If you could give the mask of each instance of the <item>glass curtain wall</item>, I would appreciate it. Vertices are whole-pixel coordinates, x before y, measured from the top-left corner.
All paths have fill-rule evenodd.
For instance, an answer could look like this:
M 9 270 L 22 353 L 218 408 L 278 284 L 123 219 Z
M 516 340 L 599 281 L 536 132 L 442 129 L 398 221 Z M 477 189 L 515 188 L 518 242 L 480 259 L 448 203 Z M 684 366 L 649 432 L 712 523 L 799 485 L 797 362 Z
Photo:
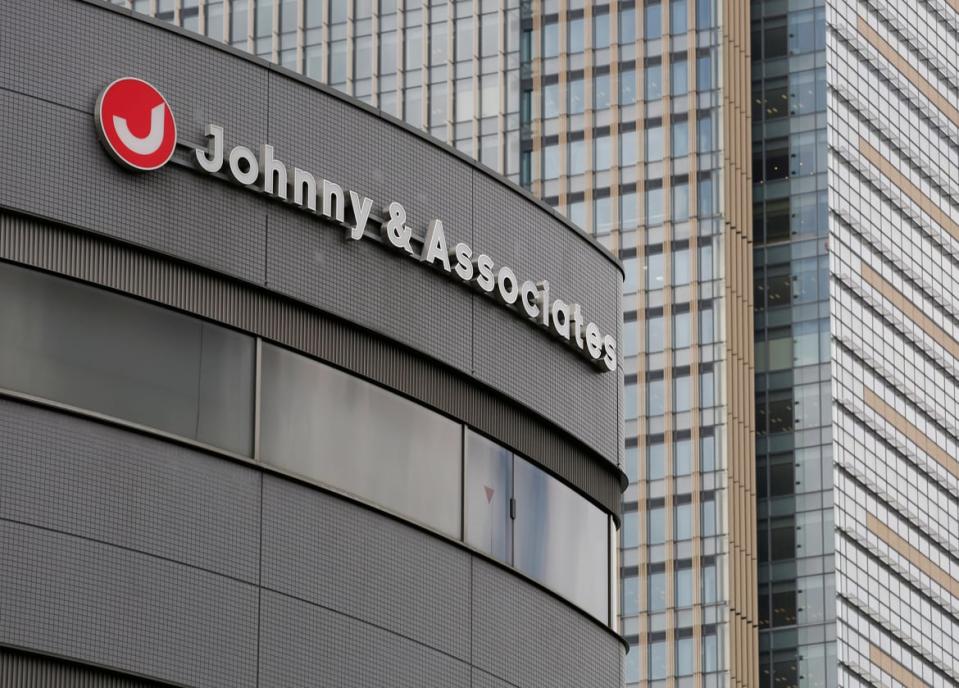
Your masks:
M 622 631 L 631 645 L 625 668 L 626 685 L 664 685 L 673 676 L 682 685 L 720 685 L 724 680 L 724 521 L 723 438 L 722 255 L 720 106 L 722 102 L 718 74 L 721 41 L 716 3 L 709 0 L 666 0 L 659 2 L 547 0 L 523 3 L 522 141 L 521 182 L 621 257 L 625 269 L 623 351 L 625 373 L 626 469 L 629 479 L 621 537 Z
M 833 546 L 830 357 L 827 226 L 826 67 L 826 12 L 824 0 L 753 0 L 751 8 L 753 76 L 753 163 L 757 460 L 759 563 L 760 675 L 762 688 L 822 687 L 836 685 L 835 636 L 835 592 Z
M 519 181 L 520 0 L 113 0 L 114 3 L 170 22 L 241 49 L 332 86 L 424 130 L 514 181 Z

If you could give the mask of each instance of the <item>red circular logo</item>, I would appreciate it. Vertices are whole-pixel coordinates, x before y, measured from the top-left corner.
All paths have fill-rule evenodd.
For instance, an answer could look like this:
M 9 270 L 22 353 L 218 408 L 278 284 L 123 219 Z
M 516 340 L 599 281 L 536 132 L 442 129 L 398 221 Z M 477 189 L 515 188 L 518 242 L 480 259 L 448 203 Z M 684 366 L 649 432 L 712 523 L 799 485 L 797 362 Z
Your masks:
M 134 170 L 147 171 L 160 168 L 170 159 L 175 149 L 177 137 L 175 121 L 170 106 L 157 89 L 145 81 L 127 76 L 109 84 L 99 98 L 95 110 L 95 115 L 101 140 L 109 153 L 120 163 Z

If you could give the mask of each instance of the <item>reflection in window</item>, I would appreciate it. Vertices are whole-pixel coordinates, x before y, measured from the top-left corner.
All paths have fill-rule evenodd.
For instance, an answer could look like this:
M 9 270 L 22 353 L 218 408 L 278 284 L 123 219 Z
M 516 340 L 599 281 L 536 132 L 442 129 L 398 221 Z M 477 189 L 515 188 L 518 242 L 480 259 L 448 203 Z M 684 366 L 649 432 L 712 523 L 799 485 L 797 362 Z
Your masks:
M 661 439 L 656 441 L 651 440 L 647 446 L 647 472 L 646 479 L 651 481 L 660 479 L 665 477 L 666 470 L 665 445 Z
M 516 460 L 514 464 L 514 485 L 516 504 L 516 518 L 514 522 L 514 559 L 517 568 L 566 597 L 599 619 L 608 620 L 608 520 L 604 513 L 569 488 L 526 461 Z
M 646 101 L 656 100 L 662 97 L 662 66 L 660 62 L 648 62 L 645 68 L 645 74 L 644 79 L 645 89 L 644 93 Z
M 664 350 L 665 339 L 664 316 L 661 314 L 648 317 L 647 322 L 647 332 L 646 349 L 647 353 L 657 353 Z
M 595 110 L 604 110 L 610 106 L 610 77 L 608 73 L 602 74 L 595 74 L 593 82 L 593 101 L 592 108 Z
M 682 349 L 690 346 L 691 342 L 690 319 L 690 313 L 688 309 L 678 310 L 673 314 L 673 345 L 675 349 Z
M 571 115 L 584 113 L 585 107 L 584 80 L 581 78 L 568 81 L 568 113 Z
M 660 181 L 659 183 L 648 183 L 646 189 L 645 195 L 646 209 L 646 220 L 648 225 L 652 226 L 660 224 L 664 221 L 664 212 L 663 189 Z
M 687 475 L 692 472 L 692 440 L 688 437 L 684 437 L 674 440 L 674 446 L 673 462 L 674 466 L 674 475 L 678 476 Z
M 661 505 L 655 506 L 651 506 L 647 511 L 647 543 L 652 545 L 657 544 L 663 544 L 666 540 L 666 511 L 665 506 Z
M 675 34 L 685 33 L 688 29 L 687 12 L 687 0 L 671 0 L 670 5 L 670 33 Z
M 693 577 L 692 561 L 687 561 L 676 562 L 674 583 L 675 595 L 675 606 L 679 608 L 692 607 L 694 600 Z
M 512 526 L 510 514 L 510 501 L 513 493 L 512 484 L 513 460 L 511 452 L 495 443 L 471 431 L 467 431 L 465 465 L 466 477 L 465 484 L 465 542 L 501 561 L 512 563 Z
M 645 25 L 645 39 L 650 40 L 660 38 L 662 34 L 662 9 L 660 3 L 648 3 L 645 7 L 644 23 Z
M 665 570 L 661 564 L 650 566 L 647 577 L 648 587 L 648 612 L 654 612 L 661 611 L 666 609 L 666 589 L 667 579 Z
M 688 120 L 683 119 L 681 120 L 674 120 L 671 125 L 671 145 L 673 157 L 681 157 L 689 154 L 689 133 Z
M 646 162 L 653 162 L 661 160 L 664 154 L 664 150 L 663 131 L 662 126 L 658 125 L 648 126 L 645 131 Z
M 654 378 L 647 381 L 647 415 L 652 416 L 659 416 L 665 414 L 665 381 L 661 378 Z
M 633 104 L 636 100 L 636 78 L 634 69 L 625 69 L 619 73 L 619 104 L 623 106 Z
M 264 462 L 343 490 L 434 527 L 456 538 L 461 534 L 461 425 L 369 382 L 272 345 L 262 345 L 261 454 Z
M 688 91 L 688 62 L 684 59 L 676 59 L 671 62 L 670 69 L 670 95 L 675 97 L 685 95 Z
M 608 48 L 610 44 L 610 18 L 608 13 L 599 13 L 593 15 L 593 50 L 599 50 Z
M 620 7 L 619 13 L 618 30 L 618 42 L 622 45 L 630 45 L 636 42 L 636 38 L 635 22 L 636 20 L 634 7 Z
M 620 147 L 620 165 L 624 167 L 630 167 L 637 163 L 638 150 L 637 141 L 637 132 L 634 130 L 621 132 L 619 137 Z
M 569 53 L 580 53 L 584 51 L 585 47 L 585 36 L 584 19 L 581 17 L 569 21 L 567 25 L 568 39 L 568 49 Z
M 687 676 L 693 674 L 695 657 L 694 641 L 692 635 L 692 629 L 682 629 L 677 631 L 675 651 L 676 671 L 677 676 Z
M 0 326 L 0 387 L 126 420 L 248 456 L 252 455 L 254 341 L 251 337 L 124 296 L 0 262 L 0 323 L 17 323 L 16 327 Z
M 648 676 L 649 680 L 656 680 L 665 679 L 667 675 L 667 643 L 664 637 L 662 640 L 654 640 L 650 642 L 648 647 L 649 653 L 649 667 Z
M 664 254 L 660 251 L 647 253 L 645 257 L 646 261 L 645 267 L 646 279 L 646 286 L 647 290 L 654 290 L 661 289 L 664 285 Z
M 685 540 L 692 538 L 692 505 L 689 496 L 677 497 L 677 502 L 674 506 L 674 540 Z

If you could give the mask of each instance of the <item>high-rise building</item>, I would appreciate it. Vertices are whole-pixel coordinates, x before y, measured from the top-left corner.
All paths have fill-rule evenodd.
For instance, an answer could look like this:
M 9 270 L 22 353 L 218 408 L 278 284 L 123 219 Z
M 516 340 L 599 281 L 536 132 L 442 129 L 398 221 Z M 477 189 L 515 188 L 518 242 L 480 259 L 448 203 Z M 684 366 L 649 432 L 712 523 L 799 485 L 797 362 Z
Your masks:
M 0 306 L 0 686 L 255 688 L 330 686 L 349 688 L 620 688 L 626 646 L 618 632 L 617 540 L 624 486 L 619 415 L 622 381 L 616 351 L 620 333 L 622 267 L 616 257 L 532 195 L 436 139 L 341 93 L 217 42 L 97 0 L 0 2 Z
M 796 1 L 762 0 L 751 4 L 753 80 L 753 168 L 756 360 L 756 393 L 759 613 L 762 686 L 835 686 L 835 592 L 833 554 L 831 388 L 827 190 L 826 33 L 825 3 L 821 0 Z
M 955 624 L 959 623 L 959 462 L 959 306 L 953 297 L 959 272 L 959 188 L 951 181 L 959 158 L 959 4 L 954 0 L 600 0 L 415 0 L 133 0 L 132 7 L 224 40 L 342 89 L 437 136 L 532 191 L 619 255 L 625 269 L 622 343 L 626 492 L 621 536 L 622 632 L 631 647 L 624 670 L 627 685 L 822 687 L 875 684 L 950 685 L 958 681 Z

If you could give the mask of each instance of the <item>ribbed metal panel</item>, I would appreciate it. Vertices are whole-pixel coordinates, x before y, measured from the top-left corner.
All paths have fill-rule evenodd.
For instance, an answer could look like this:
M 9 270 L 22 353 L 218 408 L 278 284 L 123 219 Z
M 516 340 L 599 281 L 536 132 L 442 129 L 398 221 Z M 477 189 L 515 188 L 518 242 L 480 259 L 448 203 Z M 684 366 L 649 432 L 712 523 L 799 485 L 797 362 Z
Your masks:
M 621 510 L 621 474 L 611 463 L 546 420 L 532 416 L 529 410 L 462 374 L 380 336 L 254 285 L 231 280 L 198 268 L 92 234 L 3 211 L 0 215 L 0 258 L 60 274 L 133 295 L 242 330 L 302 352 L 369 379 L 423 403 L 464 422 L 508 446 L 570 483 L 618 518 Z
M 116 673 L 50 658 L 20 653 L 0 648 L 0 688 L 161 688 L 164 684 L 124 676 Z

